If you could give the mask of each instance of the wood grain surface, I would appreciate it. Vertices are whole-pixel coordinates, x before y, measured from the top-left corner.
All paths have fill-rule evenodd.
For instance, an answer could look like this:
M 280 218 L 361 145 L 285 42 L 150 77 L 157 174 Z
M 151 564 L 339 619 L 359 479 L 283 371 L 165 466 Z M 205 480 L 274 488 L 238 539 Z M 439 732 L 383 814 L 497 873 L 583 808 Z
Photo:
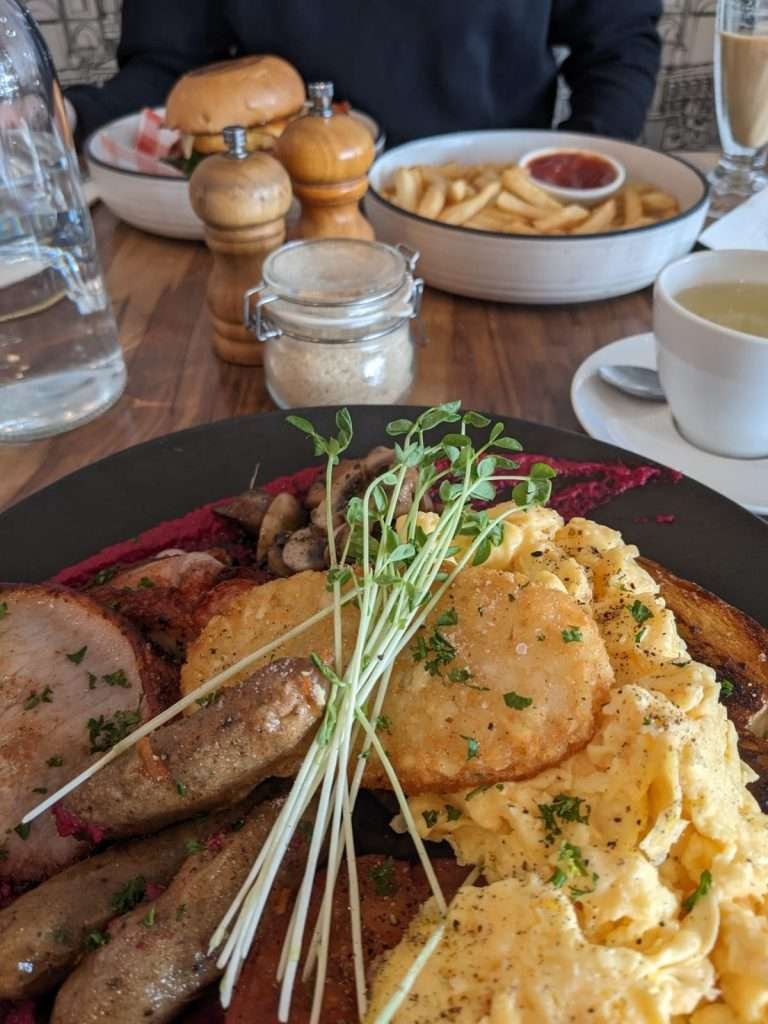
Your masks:
M 263 369 L 225 364 L 214 355 L 205 297 L 211 258 L 203 243 L 163 240 L 127 226 L 100 205 L 93 211 L 97 238 L 128 367 L 128 383 L 124 395 L 112 409 L 90 424 L 50 439 L 22 445 L 0 445 L 0 509 L 92 461 L 145 440 L 194 425 L 275 408 L 265 391 Z M 646 291 L 618 299 L 574 306 L 550 307 L 515 306 L 460 298 L 427 289 L 421 319 L 429 340 L 419 351 L 417 382 L 408 400 L 414 404 L 430 404 L 460 397 L 467 406 L 579 430 L 569 399 L 570 380 L 579 363 L 593 350 L 624 336 L 648 330 L 651 322 L 650 292 Z

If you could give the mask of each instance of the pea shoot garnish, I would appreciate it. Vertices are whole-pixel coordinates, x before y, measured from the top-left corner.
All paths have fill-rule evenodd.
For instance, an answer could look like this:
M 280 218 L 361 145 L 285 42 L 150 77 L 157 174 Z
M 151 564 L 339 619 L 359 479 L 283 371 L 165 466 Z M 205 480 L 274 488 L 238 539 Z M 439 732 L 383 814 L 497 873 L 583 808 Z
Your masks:
M 447 685 L 472 685 L 468 667 L 456 663 L 456 648 L 450 630 L 458 616 L 447 603 L 448 589 L 465 566 L 484 564 L 504 538 L 504 520 L 514 512 L 546 503 L 555 471 L 545 463 L 536 464 L 523 476 L 505 454 L 521 450 L 518 441 L 505 435 L 505 427 L 476 412 L 462 413 L 459 402 L 450 402 L 388 425 L 387 432 L 393 440 L 394 460 L 367 484 L 364 494 L 351 498 L 341 514 L 332 503 L 333 470 L 354 439 L 351 416 L 344 408 L 335 415 L 336 433 L 324 438 L 308 419 L 291 414 L 286 420 L 309 437 L 316 455 L 325 457 L 325 523 L 339 523 L 339 531 L 329 530 L 326 586 L 333 599 L 307 620 L 211 678 L 149 722 L 140 726 L 138 716 L 113 723 L 90 719 L 88 726 L 92 749 L 109 752 L 29 813 L 34 818 L 124 751 L 195 702 L 202 702 L 229 680 L 324 619 L 333 619 L 333 651 L 322 657 L 311 651 L 313 664 L 329 683 L 323 719 L 247 881 L 210 940 L 222 973 L 221 1002 L 226 1008 L 265 909 L 276 873 L 311 803 L 316 800 L 315 826 L 307 842 L 306 865 L 286 935 L 282 962 L 279 1016 L 288 1020 L 302 947 L 311 949 L 303 970 L 314 979 L 313 1020 L 318 1020 L 328 966 L 334 891 L 342 860 L 346 860 L 352 921 L 352 957 L 360 1018 L 366 1013 L 365 972 L 360 926 L 360 904 L 352 815 L 370 752 L 374 753 L 398 801 L 399 808 L 432 891 L 439 922 L 391 1002 L 382 1011 L 387 1020 L 392 1018 L 447 925 L 447 905 L 395 770 L 382 743 L 386 730 L 377 729 L 394 661 L 404 650 Z M 327 850 L 326 879 L 311 942 L 304 943 L 315 874 Z M 384 861 L 370 872 L 376 892 L 388 896 L 396 882 L 393 863 Z M 417 519 L 425 497 L 437 494 L 443 506 L 439 517 L 428 535 Z M 494 519 L 473 504 L 493 501 L 499 488 L 512 488 L 513 502 Z M 343 643 L 342 607 L 353 601 L 357 609 L 352 643 Z M 480 742 L 465 735 L 467 761 L 480 758 Z M 407 493 L 410 509 L 400 520 L 399 503 Z M 436 437 L 435 429 L 447 425 L 450 432 Z
M 731 680 L 725 678 L 719 681 L 720 685 L 719 699 L 722 701 L 726 700 L 731 697 L 735 689 L 734 684 Z

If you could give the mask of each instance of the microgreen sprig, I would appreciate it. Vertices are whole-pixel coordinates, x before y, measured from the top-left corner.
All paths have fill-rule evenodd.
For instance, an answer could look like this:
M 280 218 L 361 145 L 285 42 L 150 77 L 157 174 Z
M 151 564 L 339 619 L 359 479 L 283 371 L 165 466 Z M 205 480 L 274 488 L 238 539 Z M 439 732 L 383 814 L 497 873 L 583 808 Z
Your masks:
M 467 428 L 485 428 L 491 421 L 473 411 L 461 415 L 459 402 L 452 402 L 426 411 L 415 420 L 398 420 L 388 426 L 387 433 L 397 439 L 393 464 L 369 482 L 362 496 L 350 500 L 345 514 L 347 535 L 340 557 L 331 556 L 330 584 L 338 598 L 342 578 L 351 583 L 360 615 L 352 653 L 341 671 L 315 658 L 315 664 L 331 683 L 324 719 L 281 814 L 246 883 L 213 938 L 211 948 L 220 948 L 218 964 L 224 971 L 221 1000 L 226 1006 L 266 903 L 267 895 L 292 835 L 311 799 L 318 794 L 314 829 L 307 862 L 281 956 L 279 976 L 282 983 L 278 1019 L 287 1021 L 321 844 L 327 838 L 329 850 L 325 889 L 304 974 L 316 971 L 311 1024 L 319 1020 L 328 959 L 333 891 L 343 856 L 351 876 L 350 897 L 358 1010 L 364 1015 L 366 1003 L 351 816 L 368 754 L 372 748 L 389 780 L 428 877 L 440 915 L 446 914 L 446 904 L 401 786 L 376 729 L 392 665 L 400 652 L 407 646 L 465 565 L 483 563 L 503 537 L 503 519 L 472 511 L 472 502 L 494 500 L 497 481 L 516 481 L 513 495 L 519 507 L 528 508 L 549 498 L 553 470 L 542 463 L 526 477 L 495 474 L 517 468 L 508 459 L 487 454 L 491 446 L 512 451 L 521 448 L 514 439 L 505 437 L 501 423 L 492 428 L 485 443 L 475 447 Z M 326 495 L 330 494 L 337 457 L 351 441 L 346 419 L 337 417 L 338 438 L 322 438 L 305 419 L 291 420 L 311 438 L 316 450 L 327 455 Z M 438 491 L 444 507 L 434 529 L 428 535 L 418 524 L 418 508 L 423 496 Z M 414 498 L 403 522 L 396 519 L 398 500 L 410 471 Z M 458 424 L 457 431 L 432 442 L 428 432 L 445 423 Z M 362 734 L 362 750 L 350 785 L 347 766 Z M 456 563 L 455 537 L 461 532 L 471 540 Z

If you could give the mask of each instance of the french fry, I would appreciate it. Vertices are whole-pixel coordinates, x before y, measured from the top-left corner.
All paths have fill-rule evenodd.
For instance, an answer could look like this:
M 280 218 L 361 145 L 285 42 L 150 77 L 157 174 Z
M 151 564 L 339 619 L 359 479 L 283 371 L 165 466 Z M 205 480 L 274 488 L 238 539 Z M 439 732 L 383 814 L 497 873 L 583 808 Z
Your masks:
M 437 218 L 444 208 L 446 199 L 446 188 L 444 179 L 440 178 L 440 183 L 436 182 L 429 184 L 422 197 L 417 207 L 416 211 L 419 215 L 433 219 Z
M 627 185 L 623 190 L 622 196 L 623 200 L 623 221 L 624 227 L 633 227 L 643 215 L 642 204 L 640 196 L 636 188 L 631 185 Z
M 472 183 L 476 189 L 481 190 L 487 185 L 500 179 L 498 173 L 493 167 L 487 167 L 472 178 Z
M 478 213 L 497 196 L 501 188 L 501 184 L 498 180 L 488 183 L 478 194 L 443 210 L 438 219 L 442 222 L 459 227 Z
M 419 168 L 422 180 L 427 184 L 442 184 L 447 189 L 450 180 L 436 167 L 428 165 L 424 165 Z
M 502 210 L 530 219 L 534 219 L 541 216 L 545 211 L 524 201 L 517 196 L 508 191 L 502 190 L 496 200 L 496 205 Z
M 562 231 L 587 220 L 590 216 L 588 210 L 577 204 L 571 204 L 556 211 L 548 212 L 542 215 L 541 210 L 534 222 L 535 228 L 544 233 L 551 231 Z
M 643 210 L 644 212 L 654 214 L 662 214 L 676 207 L 676 200 L 670 195 L 660 190 L 655 190 L 644 193 L 641 198 Z
M 468 181 L 464 178 L 459 178 L 452 181 L 448 187 L 448 198 L 453 202 L 458 202 L 468 197 L 470 187 Z
M 449 179 L 456 179 L 466 177 L 469 169 L 455 161 L 440 165 L 436 165 L 435 169 L 445 177 Z
M 395 204 L 408 211 L 414 212 L 418 203 L 420 178 L 414 169 L 402 167 L 395 172 L 395 195 L 394 200 Z
M 607 200 L 603 203 L 593 208 L 589 216 L 573 229 L 573 234 L 583 234 L 598 233 L 607 230 L 611 224 L 616 214 L 617 205 L 615 199 L 612 198 Z
M 551 210 L 560 209 L 563 205 L 534 183 L 528 174 L 519 167 L 515 166 L 506 169 L 502 174 L 502 182 L 505 188 L 526 202 L 536 207 Z

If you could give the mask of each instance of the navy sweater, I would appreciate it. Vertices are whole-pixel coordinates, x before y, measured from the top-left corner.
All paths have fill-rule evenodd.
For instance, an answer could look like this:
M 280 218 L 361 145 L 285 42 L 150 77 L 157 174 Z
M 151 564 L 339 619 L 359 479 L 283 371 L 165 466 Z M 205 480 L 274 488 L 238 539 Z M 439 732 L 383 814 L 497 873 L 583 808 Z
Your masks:
M 568 47 L 569 55 L 560 69 L 571 91 L 571 113 L 563 128 L 632 139 L 639 135 L 653 92 L 661 45 L 656 28 L 662 0 L 124 0 L 118 74 L 102 87 L 74 86 L 66 92 L 78 112 L 78 135 L 80 139 L 105 122 L 148 105 L 162 105 L 174 81 L 189 69 L 233 55 L 273 51 L 292 62 L 306 80 L 333 79 L 337 96 L 372 114 L 387 132 L 390 143 L 453 130 L 552 127 L 557 71 L 552 47 Z

